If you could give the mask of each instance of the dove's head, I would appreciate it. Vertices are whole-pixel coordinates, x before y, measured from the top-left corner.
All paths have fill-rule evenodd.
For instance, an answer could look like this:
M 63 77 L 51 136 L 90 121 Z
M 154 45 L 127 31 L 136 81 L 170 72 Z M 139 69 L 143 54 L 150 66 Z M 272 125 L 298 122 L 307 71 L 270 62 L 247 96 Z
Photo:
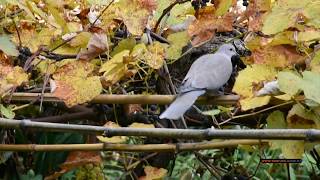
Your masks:
M 231 44 L 224 44 L 220 46 L 217 52 L 220 53 L 222 53 L 226 55 L 231 58 L 231 57 L 235 56 L 239 56 L 237 52 L 235 47 Z
M 229 57 L 232 62 L 233 67 L 237 66 L 238 67 L 241 69 L 244 69 L 246 66 L 242 61 L 240 58 L 240 57 L 237 51 L 236 50 L 235 46 L 232 44 L 222 44 L 224 45 L 220 46 L 217 52 L 220 53 L 222 53 Z

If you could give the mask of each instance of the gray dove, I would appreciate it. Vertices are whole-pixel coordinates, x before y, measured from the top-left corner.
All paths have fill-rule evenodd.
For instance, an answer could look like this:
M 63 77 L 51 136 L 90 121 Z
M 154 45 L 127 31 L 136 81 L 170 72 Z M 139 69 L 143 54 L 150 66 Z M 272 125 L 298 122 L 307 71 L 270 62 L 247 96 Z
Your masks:
M 207 54 L 200 57 L 192 64 L 187 74 L 182 82 L 179 93 L 175 99 L 170 105 L 159 117 L 161 119 L 172 119 L 176 120 L 183 116 L 183 115 L 194 103 L 198 97 L 206 93 L 206 91 L 218 91 L 229 79 L 233 71 L 233 67 L 232 62 L 233 57 L 239 56 L 235 48 L 232 44 L 224 44 L 213 54 Z

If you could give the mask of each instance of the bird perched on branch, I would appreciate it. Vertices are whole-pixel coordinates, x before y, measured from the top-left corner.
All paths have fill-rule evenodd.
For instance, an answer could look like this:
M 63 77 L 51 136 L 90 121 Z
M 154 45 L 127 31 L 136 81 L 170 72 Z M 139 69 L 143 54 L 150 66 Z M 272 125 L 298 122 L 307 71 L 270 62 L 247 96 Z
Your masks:
M 232 59 L 239 56 L 235 48 L 232 44 L 224 44 L 213 54 L 207 54 L 202 56 L 195 61 L 191 66 L 187 74 L 182 82 L 179 93 L 174 101 L 170 105 L 159 117 L 161 119 L 179 119 L 194 103 L 198 97 L 202 95 L 207 91 L 216 91 L 224 85 L 229 79 L 233 71 Z

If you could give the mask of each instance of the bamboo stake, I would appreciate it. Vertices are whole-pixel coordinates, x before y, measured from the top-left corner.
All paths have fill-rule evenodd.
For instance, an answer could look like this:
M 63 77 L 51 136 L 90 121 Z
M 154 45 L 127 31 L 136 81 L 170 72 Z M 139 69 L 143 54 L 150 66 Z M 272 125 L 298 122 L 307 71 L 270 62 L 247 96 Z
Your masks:
M 170 104 L 174 100 L 175 96 L 173 95 L 117 95 L 105 94 L 101 94 L 94 98 L 90 103 L 113 104 L 160 104 L 162 105 L 166 104 Z M 236 104 L 239 99 L 239 95 L 228 95 L 224 96 L 200 96 L 196 103 L 201 104 L 213 104 L 228 105 L 232 105 Z M 10 97 L 12 101 L 33 101 L 38 99 L 41 95 L 41 93 L 13 93 L 11 97 L 9 95 L 4 98 L 6 99 L 10 99 Z M 51 93 L 44 93 L 43 97 L 43 101 L 48 102 L 63 102 Z
M 245 130 L 223 129 L 181 129 L 159 128 L 131 128 L 127 127 L 115 128 L 111 128 L 99 126 L 81 125 L 55 123 L 33 122 L 29 120 L 15 120 L 0 118 L 0 127 L 9 128 L 20 129 L 18 128 L 27 129 L 31 129 L 37 131 L 65 132 L 89 133 L 94 134 L 104 135 L 108 137 L 117 136 L 143 136 L 163 138 L 195 139 L 266 139 L 300 140 L 311 141 L 320 141 L 320 130 L 312 129 L 253 129 Z
M 267 144 L 267 141 L 251 140 L 225 140 L 227 141 L 214 142 L 210 141 L 197 143 L 188 143 L 166 144 L 151 144 L 143 145 L 121 144 L 110 144 L 106 143 L 88 144 L 52 144 L 48 145 L 32 144 L 0 144 L 0 151 L 15 151 L 13 152 L 22 151 L 31 151 L 38 152 L 47 151 L 45 152 L 52 151 L 116 151 L 139 152 L 175 152 L 195 150 L 216 149 L 224 148 L 229 147 L 235 147 L 239 145 L 256 145 L 260 144 L 262 145 Z

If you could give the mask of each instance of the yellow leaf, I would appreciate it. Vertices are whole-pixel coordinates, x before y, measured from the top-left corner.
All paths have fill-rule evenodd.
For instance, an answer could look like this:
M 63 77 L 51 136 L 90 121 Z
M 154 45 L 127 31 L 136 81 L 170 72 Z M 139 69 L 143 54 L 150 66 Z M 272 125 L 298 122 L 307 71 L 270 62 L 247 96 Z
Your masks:
M 276 69 L 270 66 L 264 65 L 257 65 L 255 64 L 251 66 L 247 66 L 247 68 L 241 71 L 240 71 L 232 91 L 244 97 L 251 97 L 253 96 L 254 88 L 254 84 L 258 84 L 264 81 L 268 82 L 274 79 L 277 73 Z
M 291 0 L 278 0 L 275 4 L 272 9 L 267 15 L 264 21 L 262 31 L 264 34 L 269 35 L 275 34 L 280 32 L 291 27 L 296 27 L 299 25 L 298 22 L 303 22 L 310 26 L 315 26 L 313 27 L 320 28 L 320 24 L 318 20 L 320 8 L 320 2 L 312 0 L 305 0 L 301 1 Z
M 228 11 L 231 6 L 233 2 L 233 0 L 215 0 L 214 2 L 215 6 L 217 3 L 215 15 L 218 16 L 224 15 L 227 11 L 228 13 Z
M 283 154 L 285 158 L 290 159 L 301 159 L 305 149 L 305 143 L 306 142 L 302 141 L 287 140 L 282 142 L 281 151 L 282 149 L 282 154 Z
M 260 97 L 247 98 L 240 100 L 241 109 L 245 111 L 251 109 L 252 109 L 263 106 L 268 104 L 271 98 L 271 96 L 264 96 Z
M 155 42 L 147 47 L 148 51 L 144 54 L 144 57 L 147 65 L 148 64 L 151 68 L 155 69 L 157 69 L 161 68 L 164 62 L 165 52 L 165 50 L 161 43 L 160 43 L 156 41 L 157 42 Z
M 81 61 L 73 61 L 61 67 L 54 73 L 53 78 L 55 79 L 56 87 L 55 91 L 53 93 L 54 95 L 63 100 L 68 107 L 71 107 L 75 105 L 80 104 L 87 102 L 91 100 L 98 95 L 99 95 L 102 90 L 102 86 L 100 82 L 100 76 L 89 76 L 93 70 L 93 65 L 87 62 Z
M 73 38 L 69 43 L 71 47 L 82 47 L 82 48 L 86 47 L 89 41 L 92 36 L 92 34 L 88 32 L 82 32 L 80 33 Z
M 170 14 L 167 21 L 165 22 L 169 25 L 173 25 L 182 23 L 187 19 L 187 15 L 194 15 L 194 9 L 191 5 L 191 3 L 183 3 L 181 4 L 177 4 L 171 9 Z M 163 12 L 164 9 L 168 7 L 168 5 L 173 3 L 176 1 L 174 0 L 159 0 L 157 2 L 158 4 L 154 17 L 153 16 L 153 21 L 157 21 Z
M 135 45 L 130 54 L 132 56 L 137 58 L 138 59 L 143 59 L 143 55 L 148 51 L 146 45 L 142 43 L 138 43 L 140 44 Z
M 309 110 L 309 111 L 304 108 L 303 105 L 299 104 L 295 104 L 289 112 L 288 111 L 287 120 L 288 128 L 303 129 L 307 129 L 316 128 L 320 129 L 320 117 L 312 111 Z
M 320 73 L 320 51 L 316 51 L 315 55 L 312 60 L 310 64 L 311 70 L 313 72 L 315 72 Z
M 181 31 L 183 32 L 179 32 L 171 34 L 167 37 L 167 38 L 170 43 L 169 47 L 167 49 L 166 58 L 169 59 L 177 59 L 181 56 L 182 52 L 182 48 L 187 45 L 187 44 L 190 40 L 190 37 L 189 37 L 187 32 L 185 31 Z
M 54 7 L 50 5 L 47 6 L 47 7 L 49 11 L 52 15 L 54 18 L 56 22 L 61 28 L 63 32 L 64 33 L 68 33 L 69 31 L 67 24 L 63 17 L 61 15 L 59 11 Z
M 121 40 L 118 44 L 113 50 L 110 54 L 112 56 L 113 56 L 118 53 L 124 50 L 130 50 L 130 51 L 134 48 L 136 44 L 136 40 L 133 38 L 129 38 Z
M 135 128 L 154 128 L 156 127 L 152 124 L 137 123 L 133 123 L 128 127 Z
M 320 39 L 320 31 L 314 30 L 306 30 L 308 31 L 300 32 L 299 31 L 298 36 L 297 38 L 298 42 L 306 42 L 315 41 Z
M 130 50 L 124 50 L 114 56 L 113 57 L 113 58 L 109 60 L 100 67 L 99 73 L 104 72 L 103 76 L 106 83 L 106 86 L 109 86 L 114 84 L 120 80 L 121 78 L 125 77 L 126 74 L 128 70 L 127 64 L 124 63 L 124 57 L 130 56 L 129 55 Z
M 52 74 L 56 71 L 57 67 L 57 64 L 56 66 L 55 61 L 46 59 L 47 60 L 42 60 L 37 58 L 31 63 L 34 65 L 36 65 L 36 67 L 42 75 L 43 74 Z
M 157 3 L 152 1 L 154 0 L 145 1 L 151 3 L 150 7 L 148 3 L 142 3 L 138 0 L 120 0 L 118 3 L 118 7 L 116 13 L 117 15 L 121 17 L 124 23 L 127 27 L 129 32 L 133 34 L 134 35 L 140 35 L 143 33 L 146 26 L 148 22 L 148 18 L 151 14 L 155 7 L 153 7 L 152 3 Z
M 20 33 L 19 31 L 21 38 L 22 36 L 21 41 L 22 45 L 27 47 L 30 48 L 31 52 L 35 52 L 40 46 L 41 45 L 45 45 L 50 46 L 51 43 L 53 43 L 52 41 L 58 34 L 56 30 L 55 29 L 47 28 L 42 28 L 40 32 L 38 33 L 33 29 L 30 30 L 26 29 L 22 29 Z M 19 43 L 19 39 L 17 34 L 15 33 L 12 39 L 12 41 L 16 43 L 17 44 Z
M 280 95 L 274 96 L 274 97 L 281 100 L 288 101 L 292 99 L 292 97 L 291 96 L 287 94 L 282 94 L 284 95 Z
M 115 136 L 111 137 L 97 136 L 97 139 L 102 142 L 109 143 L 122 143 L 126 142 L 127 138 L 126 136 Z M 119 128 L 121 127 L 117 124 L 111 121 L 108 121 L 104 126 L 104 127 L 113 128 Z
M 0 64 L 0 95 L 2 95 L 9 90 L 14 87 L 16 87 L 22 84 L 23 83 L 28 81 L 28 76 L 21 67 L 17 66 L 13 67 L 10 65 Z

